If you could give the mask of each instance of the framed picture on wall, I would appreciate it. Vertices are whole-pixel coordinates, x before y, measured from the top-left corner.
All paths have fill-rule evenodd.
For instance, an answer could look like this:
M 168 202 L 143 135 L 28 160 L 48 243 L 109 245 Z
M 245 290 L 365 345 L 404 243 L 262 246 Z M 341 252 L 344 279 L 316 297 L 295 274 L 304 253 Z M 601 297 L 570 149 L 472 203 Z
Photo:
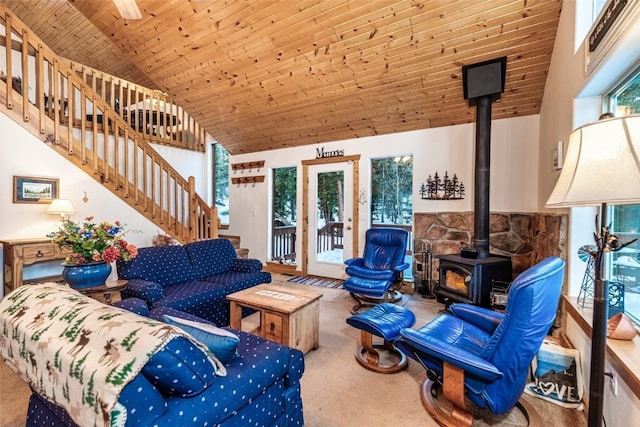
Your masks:
M 59 190 L 59 180 L 55 178 L 27 177 L 26 176 L 13 176 L 13 203 L 51 203 L 54 199 L 58 198 Z

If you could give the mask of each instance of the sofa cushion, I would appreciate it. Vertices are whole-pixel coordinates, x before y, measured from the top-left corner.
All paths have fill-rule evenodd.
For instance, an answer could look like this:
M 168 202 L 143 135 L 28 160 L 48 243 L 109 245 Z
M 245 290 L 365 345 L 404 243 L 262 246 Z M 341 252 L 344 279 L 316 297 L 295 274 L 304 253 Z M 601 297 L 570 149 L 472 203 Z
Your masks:
M 151 425 L 154 420 L 167 412 L 167 404 L 164 398 L 158 390 L 144 375 L 138 375 L 121 391 L 118 402 L 127 408 L 127 415 L 126 419 L 127 425 L 136 426 L 147 425 Z
M 178 327 L 191 335 L 197 340 L 206 345 L 209 350 L 223 363 L 227 362 L 237 355 L 237 350 L 239 342 L 238 336 L 227 330 L 219 328 L 208 323 L 198 322 L 168 315 L 164 315 L 162 318 L 165 323 Z
M 231 270 L 233 260 L 238 258 L 232 244 L 228 239 L 221 238 L 217 239 L 210 239 L 187 243 L 184 247 L 190 259 L 192 267 L 196 277 L 200 278 L 226 271 Z
M 166 285 L 170 285 L 194 279 L 195 277 L 192 270 L 188 254 L 183 246 L 175 245 L 176 246 L 153 247 L 147 247 L 139 248 L 137 257 L 130 261 L 117 261 L 118 278 L 129 280 L 134 279 L 141 279 Z
M 271 283 L 271 274 L 267 272 L 250 273 L 227 271 L 205 277 L 201 280 L 218 284 L 224 286 L 227 294 L 243 290 L 256 285 L 264 283 Z
M 166 345 L 163 350 L 158 352 L 147 362 L 142 371 L 145 377 L 165 395 L 185 397 L 196 395 L 201 392 L 214 382 L 217 372 L 208 358 L 215 357 L 201 349 L 193 342 L 182 336 L 177 336 Z M 218 360 L 215 365 L 219 365 Z
M 223 286 L 215 283 L 202 281 L 190 281 L 165 287 L 165 297 L 152 303 L 151 308 L 155 308 L 165 306 L 190 313 L 190 309 L 196 307 L 203 305 L 214 305 L 224 303 L 227 292 Z

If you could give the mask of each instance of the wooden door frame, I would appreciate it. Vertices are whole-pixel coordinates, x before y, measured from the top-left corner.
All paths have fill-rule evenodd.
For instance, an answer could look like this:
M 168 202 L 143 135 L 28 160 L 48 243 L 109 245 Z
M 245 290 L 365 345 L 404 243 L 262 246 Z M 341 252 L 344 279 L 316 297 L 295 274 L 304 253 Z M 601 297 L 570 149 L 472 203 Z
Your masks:
M 309 166 L 313 166 L 323 164 L 330 164 L 337 163 L 352 162 L 353 166 L 353 210 L 352 214 L 353 222 L 352 230 L 353 240 L 351 257 L 357 257 L 359 250 L 359 206 L 358 199 L 359 177 L 359 162 L 361 155 L 355 155 L 315 159 L 302 161 L 303 182 L 302 201 L 303 218 L 302 227 L 302 244 L 301 268 L 303 276 L 307 275 L 308 255 L 308 225 L 309 221 L 308 212 L 309 174 Z

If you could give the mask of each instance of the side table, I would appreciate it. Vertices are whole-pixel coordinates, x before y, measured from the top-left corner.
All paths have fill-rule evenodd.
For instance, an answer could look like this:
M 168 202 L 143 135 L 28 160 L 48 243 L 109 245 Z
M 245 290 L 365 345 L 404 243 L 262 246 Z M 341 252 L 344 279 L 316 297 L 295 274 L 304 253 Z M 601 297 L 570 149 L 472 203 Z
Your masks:
M 78 289 L 77 290 L 81 293 L 106 304 L 111 304 L 120 300 L 120 291 L 128 284 L 128 280 L 116 280 L 114 281 L 108 281 L 103 285 L 93 287 Z
M 30 239 L 24 239 L 2 240 L 0 242 L 3 248 L 4 262 L 4 290 L 5 294 L 10 292 L 23 285 L 23 271 L 24 267 L 41 262 L 55 260 L 63 260 L 71 252 L 67 249 L 62 249 L 48 238 L 32 238 Z M 40 279 L 46 280 L 57 279 L 62 276 L 57 276 L 53 277 L 41 277 Z
M 260 320 L 259 335 L 264 338 L 300 350 L 304 353 L 319 347 L 319 300 L 322 294 L 298 288 L 269 284 L 261 284 L 226 296 L 230 303 L 230 327 L 238 330 L 242 330 L 242 306 L 260 311 Z

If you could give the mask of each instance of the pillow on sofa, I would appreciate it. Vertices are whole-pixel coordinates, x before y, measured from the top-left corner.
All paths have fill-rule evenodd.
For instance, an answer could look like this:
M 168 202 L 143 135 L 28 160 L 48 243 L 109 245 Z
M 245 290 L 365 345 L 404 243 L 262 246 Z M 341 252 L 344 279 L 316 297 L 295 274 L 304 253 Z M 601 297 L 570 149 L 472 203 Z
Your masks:
M 165 314 L 161 319 L 166 323 L 178 327 L 205 345 L 222 363 L 226 363 L 235 357 L 238 353 L 238 346 L 240 339 L 237 335 L 224 329 L 205 323 L 195 322 L 191 320 L 183 319 Z
M 163 321 L 168 324 L 179 327 L 186 332 L 205 345 L 221 362 L 225 363 L 229 361 L 237 355 L 237 350 L 239 343 L 239 337 L 229 331 L 209 324 L 197 322 L 163 314 Z
M 183 336 L 177 336 L 168 342 L 162 350 L 155 353 L 142 369 L 142 373 L 164 396 L 174 396 L 187 397 L 197 395 L 208 387 L 215 381 L 216 375 L 225 376 L 226 372 L 220 362 L 214 360 L 206 350 L 202 349 L 192 340 Z

